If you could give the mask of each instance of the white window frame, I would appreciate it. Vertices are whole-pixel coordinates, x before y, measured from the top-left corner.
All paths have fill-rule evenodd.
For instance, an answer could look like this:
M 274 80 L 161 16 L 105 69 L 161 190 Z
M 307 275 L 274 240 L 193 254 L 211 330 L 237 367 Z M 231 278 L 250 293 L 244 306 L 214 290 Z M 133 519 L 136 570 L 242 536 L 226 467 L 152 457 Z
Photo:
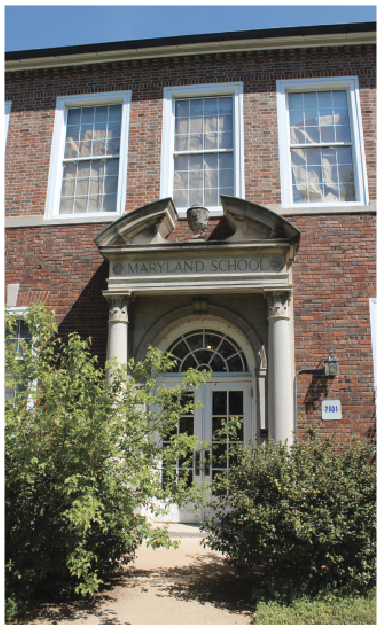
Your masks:
M 9 102 L 5 102 L 4 117 L 4 147 L 6 147 L 7 143 L 7 139 L 9 127 L 10 115 L 11 111 L 11 107 L 12 101 L 7 101 Z
M 281 189 L 282 208 L 325 207 L 369 205 L 368 186 L 364 151 L 358 80 L 358 76 L 342 76 L 340 77 L 322 78 L 299 80 L 280 80 L 276 82 L 279 154 L 280 158 Z M 289 128 L 289 116 L 288 97 L 289 93 L 296 92 L 327 91 L 325 90 L 345 90 L 347 94 L 348 109 L 350 120 L 356 201 L 313 202 L 293 203 L 292 190 L 291 163 Z
M 244 139 L 243 116 L 243 82 L 227 82 L 229 83 L 205 84 L 177 87 L 169 87 L 164 89 L 163 132 L 162 136 L 161 167 L 160 198 L 173 197 L 174 161 L 173 162 L 174 146 L 175 112 L 175 99 L 187 98 L 232 96 L 234 100 L 234 197 L 244 198 Z M 221 206 L 209 207 L 209 211 L 216 216 L 223 215 L 223 211 Z M 186 217 L 186 208 L 177 208 L 179 217 Z
M 377 298 L 369 298 L 370 325 L 371 333 L 371 345 L 373 358 L 374 376 L 374 382 L 375 398 L 377 393 L 377 364 L 378 360 L 377 353 L 377 336 L 378 332 L 377 325 Z
M 117 91 L 85 95 L 61 97 L 57 98 L 54 130 L 52 142 L 46 209 L 46 218 L 63 220 L 67 219 L 80 218 L 85 222 L 97 219 L 101 221 L 107 218 L 112 220 L 125 213 L 128 157 L 129 120 L 132 91 Z M 69 108 L 103 105 L 114 105 L 122 103 L 122 113 L 120 142 L 117 208 L 116 213 L 105 213 L 59 214 L 60 197 L 63 175 L 63 160 L 64 156 L 67 113 Z

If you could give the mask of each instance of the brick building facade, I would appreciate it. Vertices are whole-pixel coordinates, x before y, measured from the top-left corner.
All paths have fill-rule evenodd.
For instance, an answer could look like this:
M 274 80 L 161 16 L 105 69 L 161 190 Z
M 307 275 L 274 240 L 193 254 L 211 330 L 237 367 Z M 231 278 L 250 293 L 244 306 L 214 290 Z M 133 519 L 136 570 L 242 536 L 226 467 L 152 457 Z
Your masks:
M 278 312 L 268 304 L 268 293 L 283 304 L 292 339 L 274 361 L 287 357 L 288 395 L 283 391 L 286 407 L 292 409 L 285 436 L 293 430 L 296 375 L 298 434 L 302 433 L 304 420 L 320 422 L 323 434 L 336 430 L 342 438 L 352 432 L 367 439 L 376 424 L 369 299 L 375 297 L 376 192 L 375 55 L 375 23 L 336 26 L 292 28 L 71 47 L 5 54 L 5 99 L 10 112 L 5 157 L 5 302 L 18 310 L 38 301 L 55 310 L 61 334 L 74 330 L 92 338 L 93 349 L 102 364 L 108 353 L 109 302 L 118 287 L 129 302 L 128 355 L 137 357 L 146 342 L 171 347 L 173 323 L 177 337 L 204 327 L 204 315 L 213 333 L 233 324 L 232 340 L 246 349 L 254 332 L 266 363 L 247 371 L 264 379 L 253 385 L 254 422 L 250 436 L 260 442 L 262 429 L 278 436 L 279 425 L 269 418 L 277 415 L 280 388 L 271 391 L 271 323 Z M 228 245 L 234 247 L 233 266 L 251 266 L 248 255 L 265 253 L 273 246 L 276 261 L 283 244 L 286 261 L 284 283 L 270 271 L 266 277 L 215 278 L 215 258 L 201 287 L 186 276 L 170 283 L 160 279 L 131 286 L 125 273 L 117 282 L 108 264 L 132 262 L 132 248 L 145 260 L 145 248 L 190 262 L 212 251 L 212 258 L 232 257 Z M 113 194 L 113 178 L 104 171 L 103 210 L 92 211 L 92 171 L 88 181 L 88 194 L 64 198 L 64 186 L 80 188 L 80 174 L 64 182 L 65 170 L 79 170 L 90 163 L 90 153 L 66 163 L 65 133 L 70 151 L 79 147 L 69 134 L 83 134 L 79 143 L 91 137 L 67 117 L 95 113 L 92 157 L 96 157 L 97 133 L 113 135 L 114 123 L 111 104 L 122 108 L 121 144 L 113 156 L 119 158 L 118 194 Z M 210 216 L 204 242 L 194 239 L 186 218 L 186 209 L 203 184 Z M 340 420 L 322 420 L 321 403 L 323 399 L 339 399 L 343 411 Z M 331 347 L 340 362 L 337 377 L 325 377 L 323 367 Z M 92 169 L 113 170 L 107 149 L 104 160 L 93 158 Z M 112 225 L 119 240 L 94 243 Z M 145 215 L 149 233 L 167 225 L 156 245 L 145 232 Z M 107 122 L 98 127 L 97 118 L 108 105 Z M 152 204 L 162 199 L 162 209 L 155 212 Z M 294 261 L 287 256 L 289 243 L 294 250 Z M 217 193 L 228 197 L 210 204 Z M 204 115 L 195 113 L 204 101 Z M 215 160 L 220 170 L 208 171 Z M 202 156 L 205 168 L 195 168 Z M 163 323 L 162 335 L 153 325 Z M 323 156 L 318 165 L 310 156 Z M 219 115 L 211 114 L 218 103 Z

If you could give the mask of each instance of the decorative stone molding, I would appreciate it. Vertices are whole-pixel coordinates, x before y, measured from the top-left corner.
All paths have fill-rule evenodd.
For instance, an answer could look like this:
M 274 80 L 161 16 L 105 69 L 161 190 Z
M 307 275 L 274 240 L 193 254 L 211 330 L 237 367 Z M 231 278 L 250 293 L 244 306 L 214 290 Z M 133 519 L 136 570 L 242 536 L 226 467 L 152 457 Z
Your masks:
M 291 294 L 290 290 L 273 290 L 269 291 L 264 291 L 264 296 L 266 297 L 268 304 L 268 320 L 275 318 L 280 318 L 289 319 L 289 306 Z
M 112 269 L 113 273 L 117 276 L 119 276 L 122 274 L 123 270 L 123 266 L 121 262 L 116 262 L 112 267 Z
M 207 310 L 208 303 L 206 299 L 193 299 L 192 302 L 193 310 L 195 314 L 207 314 Z

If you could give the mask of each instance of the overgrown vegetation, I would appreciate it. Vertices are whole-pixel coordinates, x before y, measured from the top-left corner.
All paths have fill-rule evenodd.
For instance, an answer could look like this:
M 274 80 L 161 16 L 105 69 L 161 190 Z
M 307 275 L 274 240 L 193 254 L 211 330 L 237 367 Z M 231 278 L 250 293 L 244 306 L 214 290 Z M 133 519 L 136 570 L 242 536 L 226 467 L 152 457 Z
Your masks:
M 119 563 L 134 556 L 135 550 L 145 537 L 152 546 L 174 546 L 165 529 L 152 531 L 142 511 L 155 511 L 155 499 L 169 499 L 181 503 L 187 494 L 188 457 L 193 453 L 197 441 L 196 437 L 176 433 L 180 417 L 198 405 L 179 398 L 183 391 L 195 389 L 205 374 L 188 370 L 181 385 L 173 388 L 161 386 L 158 377 L 171 368 L 174 363 L 155 349 L 150 349 L 143 363 L 128 363 L 129 378 L 123 368 L 113 368 L 113 380 L 108 382 L 89 351 L 89 342 L 81 340 L 77 334 L 71 334 L 66 343 L 55 337 L 56 326 L 54 314 L 35 306 L 28 310 L 24 317 L 33 339 L 15 344 L 15 318 L 7 313 L 5 349 L 6 385 L 13 395 L 5 404 L 5 544 L 6 619 L 11 620 L 28 607 L 28 602 L 37 595 L 68 596 L 74 592 L 84 595 L 95 593 L 102 581 Z M 176 458 L 184 459 L 184 465 L 176 478 Z M 165 485 L 160 484 L 159 464 L 163 464 Z M 173 440 L 164 447 L 160 440 L 165 438 Z
M 237 449 L 237 464 L 228 473 L 224 472 L 216 486 L 217 499 L 211 502 L 216 517 L 207 521 L 205 527 L 209 534 L 205 541 L 212 548 L 227 554 L 230 562 L 239 567 L 249 567 L 258 572 L 259 583 L 255 597 L 256 601 L 275 601 L 287 604 L 299 596 L 315 597 L 324 592 L 349 595 L 363 595 L 376 585 L 376 476 L 375 464 L 371 459 L 373 446 L 353 439 L 340 444 L 330 437 L 320 441 L 313 430 L 308 430 L 305 440 L 292 447 L 270 440 L 266 445 L 249 450 L 243 448 Z
M 376 592 L 373 588 L 366 596 L 349 597 L 332 594 L 325 594 L 316 598 L 305 596 L 294 599 L 289 605 L 277 601 L 259 602 L 254 617 L 253 624 L 258 625 L 376 625 Z

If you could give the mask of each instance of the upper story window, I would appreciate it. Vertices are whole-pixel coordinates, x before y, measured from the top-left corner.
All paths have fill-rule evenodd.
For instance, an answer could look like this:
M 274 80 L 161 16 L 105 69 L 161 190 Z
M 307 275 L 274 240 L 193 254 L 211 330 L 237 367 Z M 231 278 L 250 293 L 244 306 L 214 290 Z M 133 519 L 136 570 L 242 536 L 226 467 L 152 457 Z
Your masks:
M 355 204 L 368 204 L 368 199 L 357 78 L 332 78 L 323 80 L 308 80 L 304 82 L 298 80 L 277 82 L 277 98 L 281 170 L 282 200 L 283 207 L 316 205 L 321 206 Z
M 222 213 L 220 194 L 243 197 L 244 193 L 243 164 L 242 83 L 230 83 L 181 88 L 165 88 L 165 95 L 162 156 L 161 197 L 172 197 L 178 212 L 182 215 L 186 213 L 187 208 L 197 202 L 205 206 L 212 212 Z
M 128 157 L 128 138 L 130 91 L 124 91 L 77 97 L 58 98 L 57 103 L 54 134 L 52 146 L 50 172 L 47 203 L 47 213 L 49 217 L 67 217 L 82 216 L 86 217 L 115 214 L 120 215 L 125 212 L 125 201 Z

